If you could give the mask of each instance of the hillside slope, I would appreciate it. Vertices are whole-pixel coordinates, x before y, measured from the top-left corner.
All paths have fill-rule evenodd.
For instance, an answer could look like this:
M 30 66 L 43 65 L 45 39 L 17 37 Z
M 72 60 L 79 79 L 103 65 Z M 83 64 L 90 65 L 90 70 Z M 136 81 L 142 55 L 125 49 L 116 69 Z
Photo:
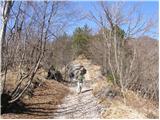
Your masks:
M 85 78 L 84 86 L 81 94 L 77 94 L 76 89 L 76 83 L 70 84 L 64 84 L 54 81 L 46 80 L 43 75 L 38 77 L 45 79 L 42 85 L 34 90 L 33 97 L 24 100 L 25 108 L 20 114 L 14 112 L 5 114 L 2 115 L 2 118 L 58 118 L 64 118 L 68 119 L 79 118 L 106 118 L 104 119 L 115 118 L 127 119 L 134 118 L 140 119 L 147 118 L 158 118 L 158 108 L 154 107 L 154 102 L 143 98 L 131 91 L 127 90 L 125 94 L 126 100 L 124 103 L 124 99 L 121 95 L 120 90 L 107 81 L 107 79 L 102 75 L 100 70 L 100 66 L 93 64 L 90 60 L 80 57 L 73 61 L 72 60 L 72 64 L 81 64 L 86 68 L 87 72 Z M 110 89 L 117 92 L 114 97 L 108 97 L 105 93 L 106 89 Z
M 22 99 L 23 102 L 17 105 L 13 108 L 11 109 L 14 109 L 9 111 L 11 112 L 4 114 L 3 115 L 2 113 L 1 118 L 8 119 L 34 119 L 46 119 L 54 116 L 53 115 L 53 114 L 57 108 L 57 104 L 61 104 L 62 99 L 69 93 L 69 89 L 65 86 L 64 85 L 53 80 L 52 81 L 46 80 L 44 77 L 44 81 L 41 86 L 40 86 L 35 89 L 34 90 L 33 96 L 30 98 L 27 97 L 27 96 Z M 17 110 L 18 108 L 18 112 Z

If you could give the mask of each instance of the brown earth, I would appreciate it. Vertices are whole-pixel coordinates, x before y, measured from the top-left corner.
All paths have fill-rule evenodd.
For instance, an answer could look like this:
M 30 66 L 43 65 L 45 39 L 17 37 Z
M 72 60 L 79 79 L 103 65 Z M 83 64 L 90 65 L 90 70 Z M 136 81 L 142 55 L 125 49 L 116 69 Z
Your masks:
M 1 117 L 5 119 L 17 119 L 15 118 L 22 119 L 40 118 L 43 119 L 53 117 L 53 113 L 55 112 L 57 108 L 56 106 L 59 104 L 61 104 L 62 99 L 66 96 L 69 92 L 68 88 L 66 87 L 62 84 L 55 81 L 51 81 L 47 80 L 42 85 L 34 90 L 34 96 L 28 99 L 24 99 L 23 101 L 25 105 L 25 110 L 20 113 L 11 113 L 3 114 Z

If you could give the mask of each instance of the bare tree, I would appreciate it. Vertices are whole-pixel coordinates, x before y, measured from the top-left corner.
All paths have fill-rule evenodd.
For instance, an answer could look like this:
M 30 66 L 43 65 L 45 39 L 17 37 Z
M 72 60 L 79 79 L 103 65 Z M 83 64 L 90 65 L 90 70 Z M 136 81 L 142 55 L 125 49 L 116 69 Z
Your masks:
M 144 35 L 144 33 L 148 31 L 152 28 L 154 24 L 151 20 L 146 21 L 141 17 L 144 15 L 142 15 L 138 12 L 136 7 L 131 8 L 125 13 L 122 11 L 126 10 L 125 3 L 121 2 L 114 2 L 114 4 L 106 2 L 101 2 L 100 5 L 101 12 L 97 15 L 93 14 L 95 13 L 90 12 L 90 18 L 95 21 L 100 28 L 101 28 L 102 38 L 104 39 L 103 43 L 105 47 L 104 48 L 103 53 L 104 51 L 103 61 L 103 65 L 106 70 L 108 64 L 112 75 L 114 84 L 116 84 L 120 85 L 122 92 L 132 84 L 137 82 L 140 76 L 139 70 L 138 57 L 136 44 L 130 48 L 129 43 L 130 41 L 134 41 L 134 39 L 131 39 L 136 35 Z M 123 30 L 123 26 L 127 27 L 127 29 Z M 135 17 L 135 12 L 139 14 Z
M 6 34 L 7 24 L 9 19 L 10 11 L 12 7 L 14 2 L 12 1 L 5 1 L 4 3 L 2 15 L 2 27 L 0 33 L 0 39 L 2 43 L 2 47 L 1 45 L 2 50 L 1 51 L 3 50 L 2 55 L 3 58 L 5 53 L 6 55 L 7 53 L 7 49 L 6 51 L 4 46 L 7 46 L 8 43 L 7 42 L 5 38 L 6 38 Z M 6 58 L 5 60 L 1 59 L 6 63 L 4 63 L 5 67 L 4 79 L 1 81 L 3 85 L 2 86 L 2 93 L 3 91 L 4 86 L 5 88 L 4 84 L 5 86 L 6 77 L 8 64 L 8 60 Z M 1 70 L 2 72 L 2 69 Z
M 45 1 L 40 3 L 34 2 L 15 2 L 15 5 L 19 6 L 13 9 L 10 8 L 12 11 L 10 15 L 7 11 L 8 16 L 12 16 L 11 19 L 7 19 L 8 21 L 10 20 L 14 21 L 14 22 L 13 26 L 8 25 L 7 38 L 9 40 L 8 47 L 5 46 L 5 48 L 8 52 L 3 56 L 3 60 L 6 56 L 6 60 L 11 62 L 9 63 L 7 67 L 5 66 L 4 65 L 4 69 L 13 69 L 13 67 L 16 71 L 18 68 L 17 81 L 14 90 L 11 91 L 11 97 L 12 97 L 9 103 L 12 103 L 18 100 L 26 91 L 29 87 L 33 81 L 35 75 L 41 63 L 41 62 L 45 56 L 45 53 L 47 49 L 46 47 L 46 43 L 50 40 L 52 36 L 56 37 L 55 36 L 54 32 L 51 30 L 55 29 L 54 31 L 56 31 L 56 29 L 61 27 L 60 25 L 58 26 L 58 21 L 56 21 L 57 17 L 60 20 L 59 12 L 61 6 L 62 7 L 64 3 L 62 2 L 49 1 Z M 30 8 L 31 12 L 29 14 L 26 8 Z M 6 77 L 7 75 L 7 71 L 4 73 Z

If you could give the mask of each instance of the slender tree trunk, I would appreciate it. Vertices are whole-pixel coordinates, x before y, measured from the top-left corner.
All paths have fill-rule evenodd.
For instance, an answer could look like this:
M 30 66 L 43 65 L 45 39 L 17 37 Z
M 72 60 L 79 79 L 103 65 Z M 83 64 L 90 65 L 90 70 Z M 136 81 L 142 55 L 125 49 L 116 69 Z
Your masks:
M 3 9 L 2 22 L 2 27 L 0 33 L 0 42 L 1 40 L 0 48 L 1 50 L 0 51 L 4 50 L 3 51 L 5 50 L 6 41 L 5 39 L 6 33 L 7 25 L 9 18 L 10 11 L 13 5 L 13 2 L 11 1 L 6 1 L 5 0 Z M 6 59 L 5 61 L 6 57 L 5 59 L 3 55 L 4 53 L 4 52 L 0 52 L 2 53 L 2 56 L 1 54 L 2 58 L 3 61 L 4 62 L 0 63 L 2 68 L 2 63 L 5 64 L 4 65 L 5 70 L 4 77 L 4 78 L 1 82 L 2 85 L 3 83 L 2 88 L 2 93 L 5 86 L 6 76 L 7 72 L 7 68 L 8 64 Z M 2 73 L 2 69 L 1 67 L 1 71 Z

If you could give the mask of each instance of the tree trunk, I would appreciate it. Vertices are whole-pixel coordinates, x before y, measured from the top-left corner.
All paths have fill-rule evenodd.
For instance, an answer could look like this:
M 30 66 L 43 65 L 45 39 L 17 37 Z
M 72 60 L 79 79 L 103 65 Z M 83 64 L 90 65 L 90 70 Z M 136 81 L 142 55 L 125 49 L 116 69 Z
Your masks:
M 0 51 L 4 50 L 5 48 L 6 43 L 5 38 L 6 33 L 7 25 L 9 19 L 10 11 L 13 5 L 13 2 L 11 1 L 5 1 L 4 4 L 2 18 L 2 27 L 0 33 L 0 38 L 1 42 L 0 47 L 1 50 Z M 4 60 L 5 64 L 5 69 L 4 80 L 3 78 L 1 82 L 2 86 L 2 91 L 3 93 L 3 89 L 5 86 L 6 77 L 7 71 L 7 61 L 3 59 L 1 60 Z M 2 53 L 2 58 L 4 58 L 4 57 Z M 1 64 L 2 66 L 3 61 Z M 1 71 L 2 73 L 2 68 Z

